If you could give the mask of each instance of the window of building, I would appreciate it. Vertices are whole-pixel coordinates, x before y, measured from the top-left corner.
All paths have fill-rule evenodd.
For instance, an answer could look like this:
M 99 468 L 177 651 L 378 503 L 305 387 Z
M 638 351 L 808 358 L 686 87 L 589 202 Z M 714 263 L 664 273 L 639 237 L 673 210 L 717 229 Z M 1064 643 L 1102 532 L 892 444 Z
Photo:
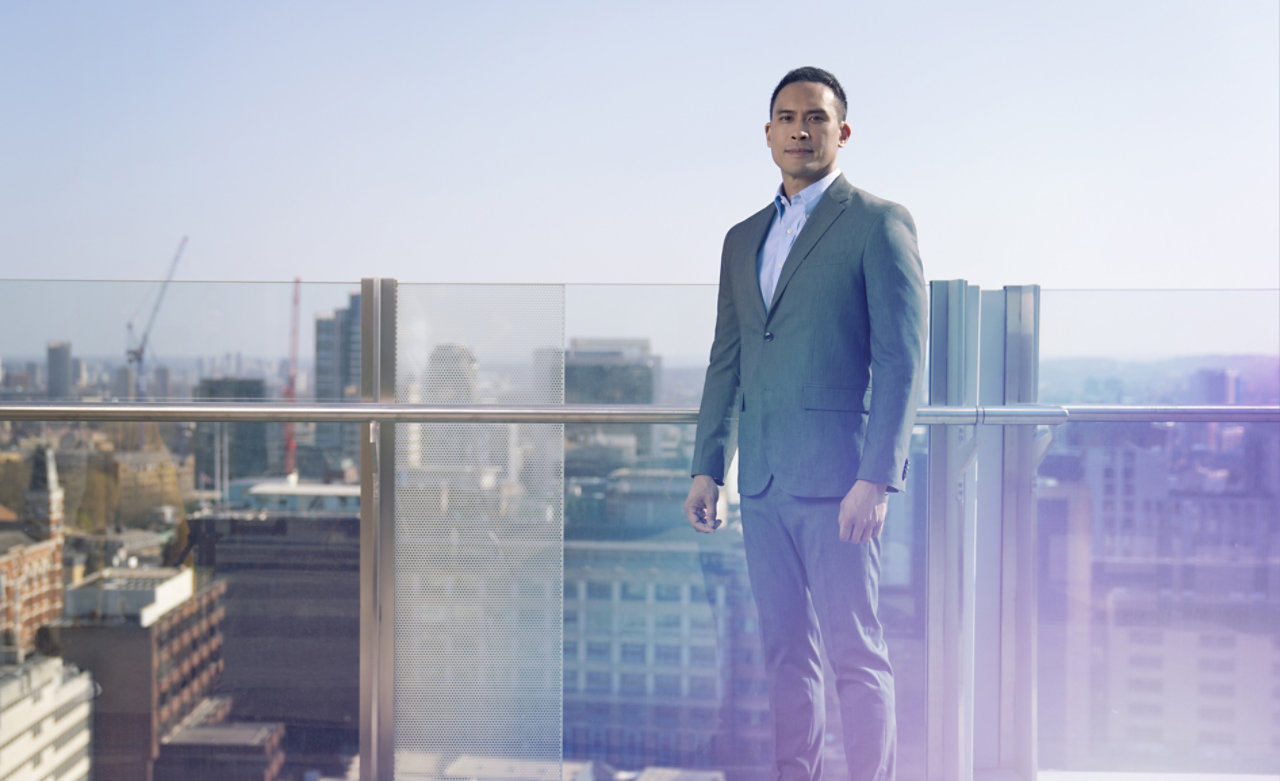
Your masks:
M 587 671 L 586 676 L 586 691 L 593 693 L 606 693 L 610 691 L 612 687 L 612 677 L 610 673 L 601 671 Z
M 605 610 L 589 610 L 586 614 L 586 628 L 588 632 L 597 633 L 612 633 L 613 614 L 609 611 Z
M 1203 648 L 1215 648 L 1219 649 L 1234 648 L 1236 644 L 1236 640 L 1234 635 L 1218 634 L 1204 634 L 1200 636 L 1200 646 Z
M 1200 745 L 1209 746 L 1231 746 L 1235 744 L 1234 736 L 1230 732 L 1214 731 L 1202 731 L 1197 738 Z
M 587 589 L 587 598 L 590 600 L 611 600 L 613 595 L 612 583 L 606 582 L 588 581 L 586 585 Z
M 658 674 L 654 676 L 654 682 L 655 692 L 660 695 L 671 696 L 679 696 L 681 692 L 680 680 L 680 676 L 667 674 Z
M 620 677 L 620 689 L 622 693 L 629 694 L 644 694 L 646 689 L 645 682 L 646 675 L 638 673 L 622 673 Z
M 1230 673 L 1235 671 L 1236 667 L 1234 660 L 1226 659 L 1201 659 L 1199 663 L 1200 670 L 1204 672 L 1223 673 Z
M 655 619 L 655 630 L 660 635 L 678 635 L 681 631 L 681 616 L 678 614 L 659 614 Z
M 597 661 L 608 661 L 611 657 L 611 645 L 607 642 L 588 642 L 586 645 L 586 655 L 588 660 Z
M 620 647 L 620 654 L 622 663 L 639 664 L 643 664 L 646 660 L 646 646 L 642 643 L 622 643 Z
M 670 602 L 680 602 L 682 587 L 678 584 L 655 584 L 655 598 L 657 601 Z
M 646 633 L 647 629 L 647 615 L 643 612 L 630 612 L 619 615 L 619 632 L 624 635 L 642 635 Z
M 690 664 L 694 666 L 707 667 L 713 667 L 716 663 L 716 649 L 712 646 L 690 646 Z
M 1153 693 L 1158 693 L 1163 691 L 1163 683 L 1160 679 L 1140 678 L 1131 678 L 1129 681 L 1129 689 L 1134 692 Z
M 644 602 L 647 598 L 647 585 L 642 583 L 623 582 L 621 585 L 621 599 L 625 601 L 637 601 Z
M 679 666 L 681 663 L 681 650 L 679 646 L 673 645 L 655 645 L 655 663 L 659 665 L 670 666 Z

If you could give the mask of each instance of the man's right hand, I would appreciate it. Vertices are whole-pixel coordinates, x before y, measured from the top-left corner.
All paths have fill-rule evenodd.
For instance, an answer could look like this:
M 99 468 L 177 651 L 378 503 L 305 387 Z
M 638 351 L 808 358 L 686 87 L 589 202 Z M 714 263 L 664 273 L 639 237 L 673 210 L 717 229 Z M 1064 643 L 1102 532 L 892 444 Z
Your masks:
M 720 527 L 721 521 L 715 516 L 718 499 L 718 486 L 712 478 L 706 475 L 695 475 L 687 498 L 684 504 L 684 511 L 691 526 L 700 533 L 712 533 Z

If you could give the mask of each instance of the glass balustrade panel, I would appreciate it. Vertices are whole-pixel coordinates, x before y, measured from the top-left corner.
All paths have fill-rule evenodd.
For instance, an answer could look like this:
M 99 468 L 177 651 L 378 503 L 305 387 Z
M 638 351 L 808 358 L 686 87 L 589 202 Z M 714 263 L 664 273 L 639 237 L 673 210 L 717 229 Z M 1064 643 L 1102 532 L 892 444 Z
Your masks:
M 1038 722 L 1040 767 L 1057 770 L 1231 773 L 1270 773 L 1280 766 L 1280 583 L 1276 566 L 1280 537 L 1280 426 L 1270 423 L 1120 423 L 1073 423 L 1057 428 L 1038 475 L 1039 637 Z M 1041 306 L 1040 399 L 1045 402 L 1077 404 L 1276 405 L 1280 399 L 1280 321 L 1277 291 L 1044 291 Z
M 51 717 L 66 751 L 81 745 L 70 723 L 82 717 L 88 733 L 81 758 L 99 778 L 141 778 L 181 760 L 180 754 L 216 735 L 245 742 L 268 765 L 296 775 L 313 768 L 345 776 L 359 748 L 359 541 L 358 424 L 0 421 L 0 571 L 4 651 L 9 672 L 44 655 L 58 656 L 92 678 L 99 695 L 81 711 L 59 709 Z M 7 401 L 353 401 L 359 392 L 359 301 L 358 284 L 94 282 L 4 282 L 0 291 L 0 397 Z M 64 766 L 57 752 L 44 758 L 51 768 Z

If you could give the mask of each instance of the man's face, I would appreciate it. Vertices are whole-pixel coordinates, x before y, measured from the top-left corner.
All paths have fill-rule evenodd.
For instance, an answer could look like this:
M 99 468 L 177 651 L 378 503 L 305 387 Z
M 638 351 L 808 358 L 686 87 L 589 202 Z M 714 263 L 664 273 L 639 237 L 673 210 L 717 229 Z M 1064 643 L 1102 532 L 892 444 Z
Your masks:
M 836 165 L 838 149 L 846 143 L 851 133 L 851 126 L 839 119 L 839 104 L 831 87 L 813 82 L 792 82 L 779 91 L 773 106 L 771 121 L 766 124 L 766 138 L 774 161 L 782 172 L 784 192 L 791 196 L 830 173 Z

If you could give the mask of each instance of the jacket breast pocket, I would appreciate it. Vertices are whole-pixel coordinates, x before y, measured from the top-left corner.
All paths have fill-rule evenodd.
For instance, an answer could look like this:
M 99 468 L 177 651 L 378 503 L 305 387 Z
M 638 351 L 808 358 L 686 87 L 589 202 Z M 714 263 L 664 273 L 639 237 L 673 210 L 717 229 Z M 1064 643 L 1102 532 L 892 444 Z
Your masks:
M 848 411 L 863 412 L 863 391 L 857 388 L 845 387 L 836 387 L 813 385 L 805 385 L 802 389 L 802 402 L 804 409 L 819 410 Z

